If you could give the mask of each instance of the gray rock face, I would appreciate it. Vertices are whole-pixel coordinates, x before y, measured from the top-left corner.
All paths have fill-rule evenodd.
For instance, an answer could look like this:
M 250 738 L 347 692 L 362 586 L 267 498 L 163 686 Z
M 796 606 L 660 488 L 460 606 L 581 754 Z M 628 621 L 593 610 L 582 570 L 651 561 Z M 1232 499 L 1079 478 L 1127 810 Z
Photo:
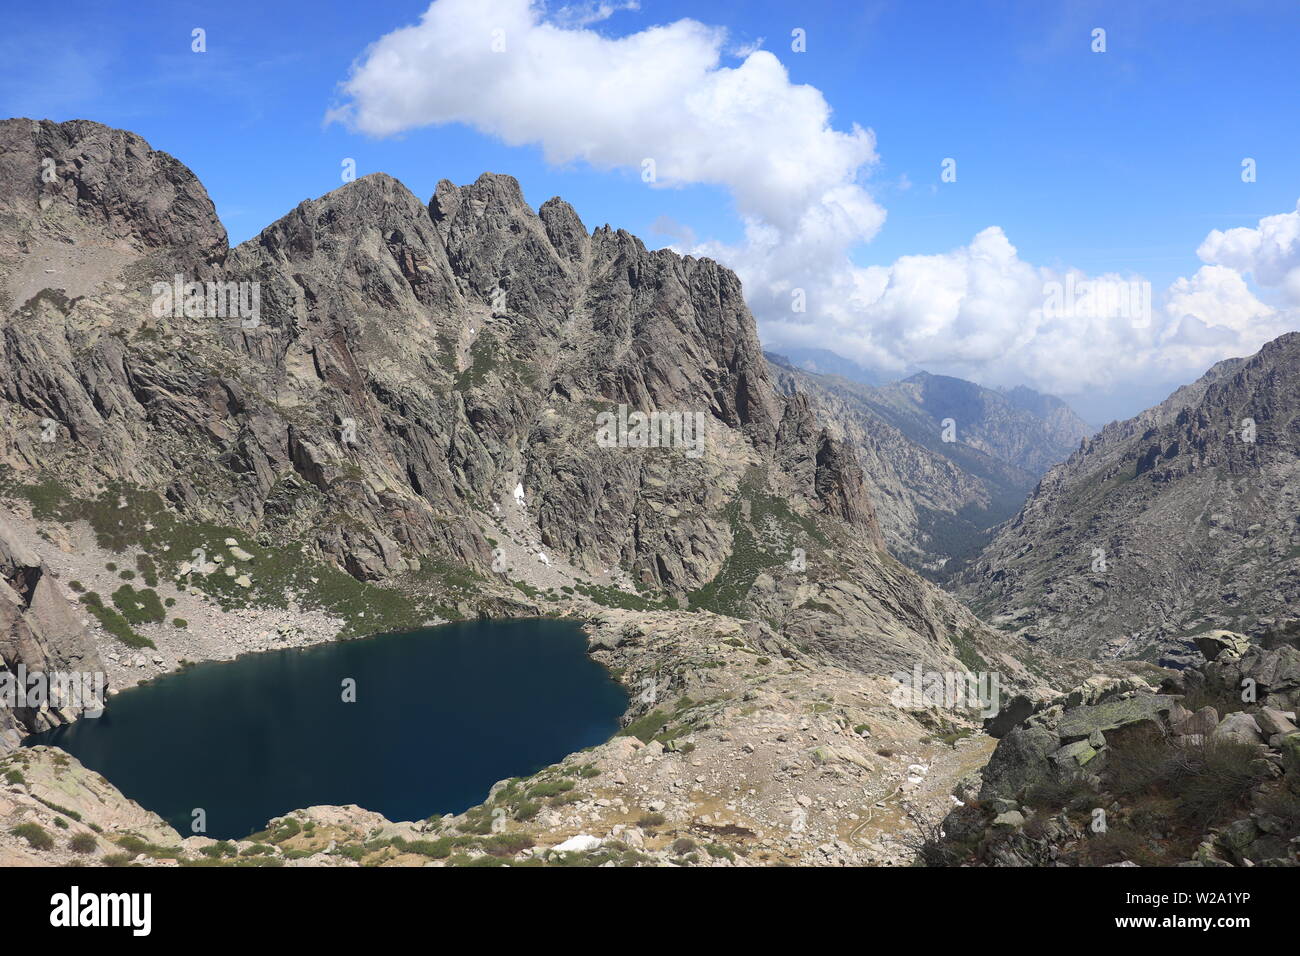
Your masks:
M 160 263 L 184 272 L 201 263 L 220 261 L 227 251 L 227 237 L 208 195 L 190 171 L 168 154 L 152 150 L 139 135 L 81 120 L 65 122 L 11 120 L 0 123 L 0 310 L 8 313 L 45 287 L 59 287 L 72 295 L 83 294 L 134 265 L 138 276 Z
M 1199 709 L 1193 714 L 1189 713 L 1182 707 L 1177 708 L 1182 712 L 1179 719 L 1175 720 L 1171 712 L 1171 729 L 1178 735 L 1192 735 L 1204 737 L 1212 734 L 1219 723 L 1219 716 L 1215 708 L 1207 706 Z
M 32 689 L 31 675 L 41 675 L 46 701 L 0 700 L 0 753 L 15 749 L 23 736 L 69 722 L 95 703 L 82 698 L 77 705 L 47 700 L 56 674 L 103 674 L 103 665 L 76 612 L 38 554 L 14 539 L 7 524 L 0 518 L 0 674 L 9 682 L 27 681 L 27 688 Z
M 1252 715 L 1242 712 L 1235 712 L 1227 715 L 1214 729 L 1211 735 L 1211 739 L 1218 740 L 1230 740 L 1238 743 L 1249 744 L 1257 744 L 1261 742 L 1261 735 L 1259 726 Z
M 1021 694 L 1017 694 L 1001 707 L 996 715 L 984 721 L 984 730 L 989 736 L 1000 739 L 1016 726 L 1025 720 L 1039 709 L 1038 704 L 1027 696 Z
M 1168 711 L 1173 700 L 1149 693 L 1105 701 L 1096 705 L 1079 707 L 1064 713 L 1054 729 L 1064 741 L 1086 739 L 1094 733 L 1108 731 L 1141 723 L 1157 723 L 1159 714 Z
M 1300 449 L 1292 423 L 1300 404 L 1300 334 L 1289 333 L 1266 345 L 1252 358 L 1224 361 L 1156 407 L 1128 421 L 1112 423 L 1044 477 L 1018 515 L 1004 526 L 964 579 L 962 591 L 985 619 L 1060 653 L 1101 658 L 1139 658 L 1184 664 L 1201 658 L 1191 647 L 1191 636 L 1251 621 L 1250 634 L 1287 620 L 1300 595 L 1300 554 L 1295 545 L 1295 515 L 1300 507 Z
M 1293 720 L 1280 711 L 1267 706 L 1262 708 L 1255 716 L 1256 721 L 1260 731 L 1265 738 L 1270 738 L 1276 735 L 1286 736 L 1297 732 L 1297 728 Z
M 1207 661 L 1214 661 L 1222 654 L 1226 653 L 1239 657 L 1249 648 L 1249 639 L 1243 635 L 1225 630 L 1217 630 L 1208 634 L 1195 636 L 1194 642 Z
M 983 783 L 979 796 L 981 802 L 995 798 L 1014 799 L 1017 794 L 1045 779 L 1048 768 L 1048 760 L 1061 746 L 1060 736 L 1045 727 L 1026 724 L 1014 729 L 1002 738 L 983 771 Z

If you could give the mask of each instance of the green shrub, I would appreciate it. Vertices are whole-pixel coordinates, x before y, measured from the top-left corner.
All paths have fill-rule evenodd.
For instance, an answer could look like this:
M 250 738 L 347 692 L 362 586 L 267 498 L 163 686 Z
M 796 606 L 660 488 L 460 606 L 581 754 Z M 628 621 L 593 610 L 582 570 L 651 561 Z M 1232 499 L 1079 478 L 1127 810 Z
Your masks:
M 481 842 L 481 848 L 491 855 L 499 857 L 512 856 L 535 845 L 533 838 L 525 833 L 515 833 L 511 834 L 497 834 Z
M 1106 831 L 1092 834 L 1081 844 L 1081 862 L 1088 866 L 1102 866 L 1129 861 L 1141 866 L 1153 866 L 1160 865 L 1162 858 L 1145 836 L 1126 826 L 1110 826 Z
M 1256 747 L 1230 740 L 1210 738 L 1198 743 L 1173 743 L 1155 729 L 1140 727 L 1109 735 L 1110 748 L 1107 754 L 1106 778 L 1110 788 L 1123 798 L 1158 795 L 1173 798 L 1179 819 L 1189 825 L 1202 828 L 1218 821 L 1243 803 L 1249 792 L 1259 781 L 1251 765 L 1259 755 Z
M 573 781 L 562 779 L 540 783 L 530 789 L 526 796 L 530 799 L 535 799 L 552 797 L 573 789 L 574 785 Z
M 655 710 L 630 723 L 619 732 L 617 736 L 634 736 L 648 744 L 653 738 L 668 721 L 668 715 L 661 711 Z
M 116 843 L 133 858 L 141 854 L 158 859 L 182 859 L 183 853 L 178 849 L 170 848 L 152 844 L 134 834 L 124 834 L 116 838 Z
M 704 848 L 709 855 L 716 858 L 722 858 L 731 861 L 735 860 L 735 853 L 729 848 L 719 844 L 706 844 Z
M 13 827 L 9 832 L 13 835 L 25 839 L 32 848 L 38 850 L 51 850 L 54 846 L 54 840 L 43 828 L 34 823 L 28 822 Z
M 99 622 L 107 632 L 129 647 L 138 649 L 145 648 L 153 649 L 155 645 L 151 640 L 136 633 L 131 627 L 127 619 L 113 609 L 103 604 L 102 598 L 94 591 L 85 593 L 81 598 L 81 602 Z
M 1218 822 L 1232 810 L 1240 806 L 1259 780 L 1252 766 L 1258 755 L 1257 749 L 1250 745 L 1222 739 L 1209 739 L 1200 744 L 1174 748 L 1182 752 L 1173 765 L 1169 790 L 1178 796 L 1177 808 L 1184 819 L 1198 826 L 1206 826 Z
M 156 591 L 148 588 L 137 591 L 131 584 L 124 584 L 113 593 L 112 601 L 131 625 L 162 622 L 165 618 L 164 608 Z
M 89 833 L 80 833 L 73 836 L 69 841 L 69 845 L 70 849 L 79 854 L 86 854 L 94 852 L 98 846 L 97 841 L 94 835 Z
M 140 553 L 136 558 L 136 566 L 145 584 L 150 588 L 157 588 L 159 579 L 156 566 L 152 558 L 147 553 Z
M 1095 805 L 1099 798 L 1088 776 L 1081 772 L 1060 774 L 1041 780 L 1029 788 L 1026 794 L 1026 803 L 1030 806 L 1054 811 L 1064 809 L 1082 810 Z
M 11 785 L 24 785 L 26 781 L 22 771 L 15 769 L 11 769 L 6 772 L 5 777 L 7 783 Z

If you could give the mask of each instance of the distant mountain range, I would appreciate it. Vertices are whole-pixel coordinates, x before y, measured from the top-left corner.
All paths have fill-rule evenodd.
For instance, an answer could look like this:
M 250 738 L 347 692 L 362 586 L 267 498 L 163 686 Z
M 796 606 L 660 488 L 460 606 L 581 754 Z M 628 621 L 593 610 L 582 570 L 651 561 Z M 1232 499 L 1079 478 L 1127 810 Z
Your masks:
M 830 429 L 853 444 L 873 485 L 873 499 L 885 538 L 895 555 L 934 580 L 945 581 L 967 564 L 991 538 L 993 527 L 1015 513 L 1044 470 L 1067 457 L 1092 430 L 1061 400 L 1023 387 L 1005 392 L 951 377 L 919 373 L 899 382 L 873 386 L 839 375 L 814 373 L 798 367 L 785 356 L 770 352 L 766 354 L 784 389 L 805 392 L 819 408 Z
M 890 380 L 891 376 L 869 368 L 827 349 L 785 346 L 779 348 L 780 356 L 786 364 L 803 371 L 826 375 L 835 375 L 860 384 L 877 385 Z

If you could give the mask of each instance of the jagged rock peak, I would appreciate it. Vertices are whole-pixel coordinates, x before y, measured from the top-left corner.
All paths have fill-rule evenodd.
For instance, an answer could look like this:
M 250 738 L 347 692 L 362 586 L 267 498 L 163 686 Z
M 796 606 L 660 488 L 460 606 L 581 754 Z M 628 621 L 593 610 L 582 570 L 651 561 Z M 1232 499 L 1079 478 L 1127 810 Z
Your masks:
M 228 250 L 227 234 L 204 187 L 192 171 L 169 154 L 155 150 L 139 135 L 86 120 L 56 121 L 21 119 L 0 120 L 0 273 L 9 273 L 0 294 L 0 305 L 18 306 L 46 286 L 62 288 L 71 295 L 82 294 L 153 253 L 185 268 L 223 260 Z M 24 267 L 2 268 L 21 259 Z

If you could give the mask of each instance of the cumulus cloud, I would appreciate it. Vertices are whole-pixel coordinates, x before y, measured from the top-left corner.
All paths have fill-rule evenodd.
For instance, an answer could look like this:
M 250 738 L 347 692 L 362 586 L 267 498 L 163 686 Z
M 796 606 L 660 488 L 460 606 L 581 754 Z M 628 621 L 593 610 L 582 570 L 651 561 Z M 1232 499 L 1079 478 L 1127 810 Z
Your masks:
M 1189 380 L 1222 357 L 1247 354 L 1297 323 L 1297 314 L 1267 305 L 1253 293 L 1244 276 L 1288 305 L 1300 304 L 1300 211 L 1264 218 L 1258 227 L 1211 231 L 1197 251 L 1205 266 L 1154 295 L 1142 277 L 1053 271 L 1024 261 L 1002 229 L 992 225 L 947 254 L 902 257 L 889 265 L 858 267 L 851 254 L 880 230 L 886 213 L 863 183 L 878 160 L 873 132 L 856 124 L 835 128 L 829 104 L 817 88 L 794 83 L 777 57 L 755 45 L 730 47 L 726 31 L 687 18 L 613 38 L 587 28 L 621 10 L 637 10 L 637 2 L 575 2 L 552 10 L 528 0 L 435 0 L 416 24 L 385 35 L 369 47 L 342 87 L 343 103 L 327 117 L 368 135 L 387 136 L 425 125 L 463 123 L 512 145 L 538 145 L 551 164 L 584 162 L 597 169 L 631 171 L 658 188 L 702 182 L 726 187 L 744 224 L 743 241 L 730 245 L 697 240 L 689 226 L 662 219 L 654 226 L 683 252 L 712 256 L 738 271 L 767 343 L 827 347 L 865 365 L 902 374 L 921 367 L 992 384 L 1024 384 L 1071 397 Z
M 1197 251 L 1202 261 L 1250 274 L 1259 285 L 1278 288 L 1291 304 L 1300 304 L 1300 200 L 1294 211 L 1262 218 L 1257 228 L 1240 227 L 1222 231 L 1216 229 L 1209 234 Z
M 1091 405 L 1099 392 L 1158 386 L 1171 390 L 1225 357 L 1251 354 L 1271 338 L 1300 326 L 1300 314 L 1265 304 L 1251 290 L 1239 270 L 1209 264 L 1161 292 L 1139 275 L 1088 275 L 1076 270 L 1059 271 L 1026 263 L 999 227 L 988 227 L 967 245 L 939 255 L 904 256 L 887 266 L 857 267 L 847 260 L 809 264 L 802 277 L 810 286 L 806 313 L 796 312 L 785 286 L 797 288 L 788 273 L 774 282 L 762 262 L 753 262 L 754 246 L 709 249 L 713 254 L 732 258 L 756 277 L 752 287 L 764 298 L 767 337 L 790 345 L 829 348 L 870 367 L 900 375 L 921 368 L 996 385 L 1026 384 Z
M 552 164 L 584 161 L 599 169 L 625 168 L 652 173 L 655 186 L 710 182 L 728 188 L 742 217 L 793 234 L 835 228 L 840 243 L 869 239 L 883 222 L 884 212 L 855 181 L 860 169 L 876 161 L 874 135 L 855 124 L 844 132 L 831 127 L 829 106 L 819 89 L 792 83 L 782 63 L 768 51 L 755 50 L 734 67 L 722 65 L 726 31 L 686 19 L 616 38 L 546 20 L 544 9 L 523 0 L 436 0 L 415 25 L 392 32 L 373 44 L 341 89 L 347 101 L 327 117 L 378 137 L 429 124 L 463 123 L 513 145 L 538 144 Z

